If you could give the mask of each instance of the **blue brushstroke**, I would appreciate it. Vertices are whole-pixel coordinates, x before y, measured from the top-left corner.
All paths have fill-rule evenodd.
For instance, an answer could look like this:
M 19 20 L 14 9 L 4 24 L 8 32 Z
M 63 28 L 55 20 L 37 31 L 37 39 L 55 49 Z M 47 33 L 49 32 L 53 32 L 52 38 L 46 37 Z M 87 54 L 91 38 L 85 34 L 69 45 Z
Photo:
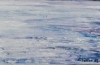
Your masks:
M 16 63 L 26 63 L 24 62 L 28 59 L 24 58 L 21 58 L 23 59 L 18 59 Z
M 89 55 L 86 56 L 85 54 L 83 55 L 78 56 L 77 60 L 76 58 L 77 61 L 86 62 L 96 62 L 96 63 L 100 62 L 100 53 L 98 52 L 99 53 L 96 52 L 94 53 L 89 54 L 91 53 L 86 53 Z
M 33 59 L 21 58 L 22 59 L 17 59 L 17 62 L 15 62 L 21 64 L 26 63 L 34 63 L 34 59 Z M 30 60 L 32 62 L 27 62 L 27 60 Z
M 95 24 L 100 25 L 100 22 L 93 22 L 93 24 Z
M 33 39 L 33 37 L 29 36 L 27 37 L 24 38 L 26 39 Z
M 78 32 L 81 34 L 85 37 L 97 38 L 99 36 L 97 35 L 92 35 L 91 33 L 83 32 Z

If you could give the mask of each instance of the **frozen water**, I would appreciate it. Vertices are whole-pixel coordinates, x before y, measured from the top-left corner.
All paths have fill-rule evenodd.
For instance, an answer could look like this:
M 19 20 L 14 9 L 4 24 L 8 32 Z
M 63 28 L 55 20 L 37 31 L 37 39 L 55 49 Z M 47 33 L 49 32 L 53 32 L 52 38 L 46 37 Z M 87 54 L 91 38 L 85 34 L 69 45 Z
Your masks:
M 43 0 L 8 0 L 0 0 L 0 65 L 68 65 L 77 64 L 75 65 L 82 64 L 100 64 L 100 4 L 99 2 L 87 1 L 63 1 Z

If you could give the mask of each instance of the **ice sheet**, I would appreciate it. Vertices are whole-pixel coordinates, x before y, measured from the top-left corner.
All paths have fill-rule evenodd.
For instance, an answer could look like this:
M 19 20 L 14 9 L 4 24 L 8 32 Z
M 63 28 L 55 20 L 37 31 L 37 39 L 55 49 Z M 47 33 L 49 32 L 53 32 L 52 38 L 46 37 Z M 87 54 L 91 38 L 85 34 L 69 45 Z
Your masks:
M 100 4 L 99 2 L 89 1 L 66 1 L 40 0 L 15 0 L 0 0 L 0 65 L 68 65 L 77 64 L 75 65 L 82 64 L 100 64 Z

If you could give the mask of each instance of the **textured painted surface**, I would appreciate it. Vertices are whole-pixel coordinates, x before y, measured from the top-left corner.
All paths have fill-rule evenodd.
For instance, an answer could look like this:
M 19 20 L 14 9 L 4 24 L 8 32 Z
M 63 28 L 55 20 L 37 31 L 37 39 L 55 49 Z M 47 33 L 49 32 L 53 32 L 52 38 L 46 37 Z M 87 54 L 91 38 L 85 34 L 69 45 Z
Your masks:
M 79 1 L 57 1 L 47 0 L 49 1 L 41 0 L 42 1 L 36 0 L 38 1 L 32 0 L 12 0 L 6 1 L 0 0 L 0 65 L 59 65 L 86 64 L 100 64 L 100 4 L 99 2 Z

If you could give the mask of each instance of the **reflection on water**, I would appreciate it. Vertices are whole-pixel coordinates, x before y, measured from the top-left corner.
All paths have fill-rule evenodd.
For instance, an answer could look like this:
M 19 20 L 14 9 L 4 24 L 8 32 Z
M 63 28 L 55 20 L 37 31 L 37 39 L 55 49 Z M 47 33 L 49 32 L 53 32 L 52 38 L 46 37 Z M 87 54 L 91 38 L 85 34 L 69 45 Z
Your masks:
M 0 27 L 0 64 L 3 65 L 49 65 L 68 65 L 77 64 L 100 64 L 100 39 L 99 40 L 100 36 L 100 10 L 99 12 L 100 7 L 100 3 L 96 2 L 82 1 L 63 1 L 45 0 L 37 1 L 31 0 L 27 1 L 20 0 L 13 1 L 15 0 L 11 1 L 0 1 L 0 22 L 1 20 Z

